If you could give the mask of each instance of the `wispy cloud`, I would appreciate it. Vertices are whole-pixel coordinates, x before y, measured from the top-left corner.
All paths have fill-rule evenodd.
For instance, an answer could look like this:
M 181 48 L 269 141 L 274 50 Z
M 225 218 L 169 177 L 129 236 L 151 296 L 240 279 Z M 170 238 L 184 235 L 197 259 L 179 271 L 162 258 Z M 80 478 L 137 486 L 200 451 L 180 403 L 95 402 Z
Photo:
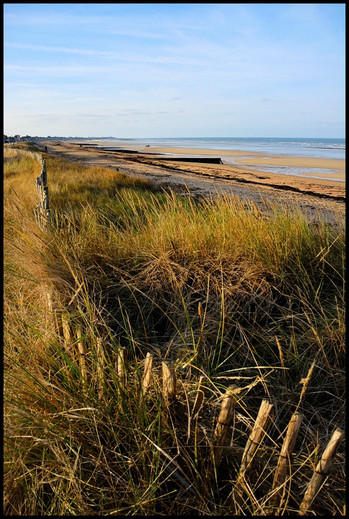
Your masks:
M 44 52 L 56 52 L 72 54 L 76 54 L 88 56 L 104 56 L 108 57 L 111 53 L 107 51 L 99 51 L 88 49 L 81 49 L 66 47 L 58 46 L 36 45 L 28 43 L 6 42 L 5 48 L 9 48 L 27 50 L 36 50 Z
M 206 59 L 195 57 L 196 58 L 191 58 L 185 55 L 186 53 L 184 48 L 182 52 L 177 48 L 177 55 L 162 55 L 150 56 L 145 53 L 133 53 L 122 51 L 101 51 L 89 49 L 81 49 L 65 47 L 58 47 L 42 45 L 25 44 L 9 42 L 5 44 L 7 48 L 20 49 L 30 51 L 34 50 L 46 53 L 61 53 L 71 55 L 78 55 L 86 57 L 90 57 L 103 58 L 109 60 L 131 63 L 145 63 L 166 64 L 168 65 L 175 64 L 195 66 L 201 66 L 206 65 L 209 57 L 206 50 L 198 46 L 199 54 Z M 194 53 L 193 48 L 190 52 Z M 213 55 L 212 50 L 209 54 Z

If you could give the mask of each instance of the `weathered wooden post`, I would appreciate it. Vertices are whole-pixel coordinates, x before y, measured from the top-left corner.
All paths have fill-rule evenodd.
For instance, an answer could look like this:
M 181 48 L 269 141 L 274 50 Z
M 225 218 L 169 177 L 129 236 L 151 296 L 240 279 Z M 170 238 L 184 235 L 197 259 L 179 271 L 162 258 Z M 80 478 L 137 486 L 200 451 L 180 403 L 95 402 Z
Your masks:
M 246 444 L 241 463 L 240 474 L 242 474 L 246 472 L 250 466 L 255 455 L 266 433 L 270 423 L 271 416 L 271 412 L 274 406 L 267 401 L 268 400 L 263 400 L 260 407 L 254 426 Z
M 235 400 L 231 390 L 234 389 L 231 385 L 226 391 L 222 401 L 221 408 L 214 433 L 214 441 L 213 439 L 214 446 L 213 450 L 214 458 L 214 462 L 217 468 L 221 460 L 223 450 L 226 440 L 229 427 L 233 417 L 235 405 Z
M 87 382 L 87 374 L 86 355 L 86 351 L 84 341 L 82 336 L 82 332 L 80 326 L 77 326 L 76 333 L 77 344 L 79 355 L 79 359 L 81 374 L 84 380 Z
M 40 201 L 38 205 L 35 209 L 36 214 L 38 222 L 40 226 L 45 226 L 46 224 L 51 222 L 51 213 L 49 205 L 49 198 L 47 180 L 47 176 L 46 165 L 45 161 L 41 155 L 41 167 L 42 165 L 41 173 L 36 180 L 36 184 L 39 196 Z
M 72 353 L 73 338 L 72 335 L 69 316 L 65 315 L 67 314 L 62 313 L 62 323 L 64 340 L 64 344 L 65 348 L 68 353 Z
M 241 506 L 244 490 L 246 485 L 245 476 L 250 467 L 258 449 L 262 442 L 270 424 L 271 418 L 271 414 L 273 407 L 267 400 L 263 400 L 260 407 L 254 426 L 247 441 L 243 454 L 240 468 L 235 486 L 233 490 L 232 495 L 238 505 Z
M 105 395 L 104 381 L 105 359 L 103 348 L 103 343 L 101 338 L 97 338 L 96 341 L 97 366 L 98 391 L 98 396 L 99 400 L 103 400 Z
M 343 438 L 344 434 L 341 429 L 337 428 L 334 432 L 321 458 L 316 467 L 312 477 L 309 483 L 299 510 L 299 515 L 305 515 L 309 509 L 324 481 L 327 475 L 328 474 L 338 447 Z
M 124 347 L 118 351 L 117 362 L 117 371 L 119 382 L 120 387 L 124 387 L 126 382 L 127 370 L 127 351 Z
M 53 318 L 53 322 L 55 331 L 57 335 L 61 338 L 65 338 L 64 337 L 62 322 L 62 311 L 54 301 L 53 295 L 49 289 L 46 293 L 47 296 L 48 308 Z
M 175 369 L 173 364 L 167 364 L 164 362 L 162 362 L 163 387 L 163 395 L 166 401 L 169 403 L 173 402 L 176 398 L 176 382 Z
M 277 465 L 272 487 L 272 492 L 273 492 L 268 504 L 270 504 L 274 509 L 280 506 L 285 490 L 285 483 L 288 471 L 290 474 L 291 462 L 291 455 L 293 451 L 300 427 L 303 419 L 303 415 L 296 411 L 292 416 L 288 426 L 285 438 L 282 446 Z M 271 509 L 268 513 L 273 513 Z
M 144 371 L 142 379 L 142 386 L 143 394 L 145 394 L 149 388 L 151 384 L 152 378 L 153 358 L 153 355 L 148 352 L 146 356 L 144 368 Z

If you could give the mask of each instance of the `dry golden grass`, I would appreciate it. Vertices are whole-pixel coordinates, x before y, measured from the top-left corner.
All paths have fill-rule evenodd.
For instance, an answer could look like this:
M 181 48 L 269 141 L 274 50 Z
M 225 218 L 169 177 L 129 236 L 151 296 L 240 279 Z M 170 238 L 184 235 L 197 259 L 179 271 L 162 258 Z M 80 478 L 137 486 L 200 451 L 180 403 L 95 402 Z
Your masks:
M 305 414 L 295 448 L 292 467 L 279 513 L 286 516 L 297 512 L 313 470 L 335 427 L 343 427 L 345 414 L 344 386 L 344 271 L 345 245 L 344 222 L 312 224 L 300 211 L 266 203 L 266 213 L 229 196 L 200 202 L 153 190 L 149 184 L 106 168 L 88 168 L 46 156 L 53 227 L 39 230 L 32 211 L 37 202 L 34 182 L 41 169 L 37 159 L 26 154 L 15 155 L 12 148 L 5 166 L 5 512 L 9 515 L 241 515 L 260 515 L 270 508 L 271 485 L 285 429 L 294 410 Z M 243 451 L 263 397 L 273 402 L 275 417 L 247 479 L 242 499 L 232 499 Z M 311 507 L 316 515 L 345 515 L 344 446 L 340 447 L 330 476 Z M 235 385 L 235 416 L 227 440 L 232 447 L 224 450 L 220 468 L 212 472 L 211 444 L 223 394 L 229 385 Z M 174 362 L 177 375 L 177 402 L 169 414 L 161 395 L 161 361 Z M 54 325 L 54 316 L 46 309 L 49 290 L 70 324 L 70 338 L 62 340 Z M 145 396 L 141 384 L 146 352 L 154 354 L 153 382 Z M 126 380 L 122 385 L 117 372 L 118 354 L 125 348 L 130 359 Z M 191 415 L 201 375 L 205 398 L 197 424 Z

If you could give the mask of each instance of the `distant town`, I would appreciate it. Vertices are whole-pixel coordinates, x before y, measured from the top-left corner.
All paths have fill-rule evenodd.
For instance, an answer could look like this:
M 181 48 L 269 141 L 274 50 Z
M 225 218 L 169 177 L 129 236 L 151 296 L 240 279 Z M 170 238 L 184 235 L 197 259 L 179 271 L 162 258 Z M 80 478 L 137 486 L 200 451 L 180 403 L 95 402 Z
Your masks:
M 85 140 L 108 139 L 114 139 L 114 137 L 72 137 L 48 136 L 44 137 L 27 135 L 23 136 L 17 135 L 12 136 L 8 136 L 4 134 L 3 139 L 3 143 L 9 143 L 25 141 L 32 141 L 37 142 L 49 140 L 70 140 L 74 139 Z

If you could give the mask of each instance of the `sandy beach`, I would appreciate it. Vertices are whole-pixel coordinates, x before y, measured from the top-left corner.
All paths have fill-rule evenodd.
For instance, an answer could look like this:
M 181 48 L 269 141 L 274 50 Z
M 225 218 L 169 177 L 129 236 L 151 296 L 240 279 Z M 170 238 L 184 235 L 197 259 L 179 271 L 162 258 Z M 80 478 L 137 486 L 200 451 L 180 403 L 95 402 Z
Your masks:
M 171 155 L 194 156 L 204 156 L 221 157 L 226 164 L 228 159 L 233 159 L 235 163 L 258 170 L 258 166 L 270 166 L 300 168 L 299 176 L 314 177 L 329 177 L 330 180 L 341 181 L 345 181 L 345 161 L 338 159 L 317 158 L 309 157 L 287 156 L 273 155 L 256 152 L 233 150 L 205 149 L 193 148 L 157 147 L 149 147 L 125 146 L 124 142 L 116 142 L 105 144 L 109 146 L 118 146 L 143 153 L 158 153 Z M 315 169 L 323 169 L 328 170 L 324 173 Z M 308 168 L 315 170 L 310 172 Z
M 86 141 L 80 146 L 81 141 L 48 141 L 41 144 L 47 147 L 48 153 L 70 160 L 79 161 L 90 164 L 114 167 L 127 174 L 141 176 L 150 180 L 156 185 L 170 187 L 176 191 L 189 190 L 193 195 L 206 196 L 218 193 L 233 193 L 243 199 L 251 200 L 258 204 L 264 199 L 291 204 L 295 204 L 306 209 L 311 216 L 322 209 L 329 214 L 338 213 L 345 215 L 345 161 L 336 159 L 267 155 L 255 152 L 190 148 L 138 147 L 122 141 L 109 143 L 91 142 L 91 148 Z M 223 164 L 212 164 L 171 161 L 171 155 L 186 157 L 221 157 Z M 287 166 L 299 168 L 301 176 L 265 172 L 261 166 Z M 123 149 L 122 154 L 115 151 L 92 147 L 97 145 L 119 147 Z M 310 175 L 308 168 L 319 168 L 327 171 L 322 174 L 313 169 Z M 224 161 L 228 157 L 233 157 L 234 164 Z M 124 150 L 138 151 L 138 153 L 128 153 Z

